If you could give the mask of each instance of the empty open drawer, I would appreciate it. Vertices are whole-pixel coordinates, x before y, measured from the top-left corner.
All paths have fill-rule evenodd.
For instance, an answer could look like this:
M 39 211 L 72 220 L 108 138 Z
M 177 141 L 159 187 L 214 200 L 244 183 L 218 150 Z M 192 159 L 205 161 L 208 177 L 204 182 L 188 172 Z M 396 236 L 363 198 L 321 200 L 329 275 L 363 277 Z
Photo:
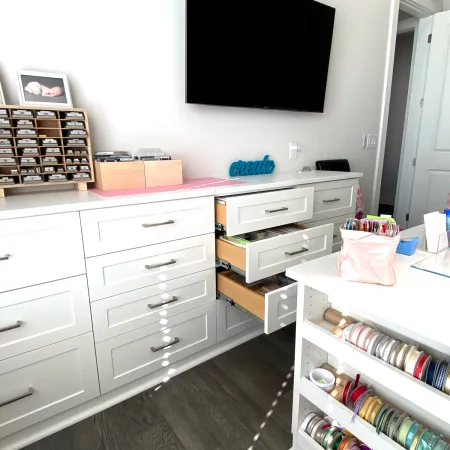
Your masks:
M 297 297 L 297 283 L 283 275 L 268 278 L 257 283 L 247 284 L 242 276 L 232 271 L 226 271 L 217 274 L 217 289 L 220 294 L 231 300 L 242 309 L 247 311 L 251 314 L 264 322 L 264 330 L 267 335 L 282 328 L 296 321 Z
M 290 267 L 331 253 L 333 241 L 333 223 L 308 229 L 300 225 L 292 225 L 280 227 L 230 238 L 226 236 L 216 238 L 216 257 L 228 263 L 235 268 L 245 273 L 246 282 L 250 283 L 283 272 Z
M 240 234 L 291 223 L 309 220 L 313 218 L 313 207 L 314 187 L 306 187 L 253 194 L 233 196 L 224 198 L 216 199 L 215 216 L 216 214 L 216 223 L 225 228 L 228 235 L 233 236 Z

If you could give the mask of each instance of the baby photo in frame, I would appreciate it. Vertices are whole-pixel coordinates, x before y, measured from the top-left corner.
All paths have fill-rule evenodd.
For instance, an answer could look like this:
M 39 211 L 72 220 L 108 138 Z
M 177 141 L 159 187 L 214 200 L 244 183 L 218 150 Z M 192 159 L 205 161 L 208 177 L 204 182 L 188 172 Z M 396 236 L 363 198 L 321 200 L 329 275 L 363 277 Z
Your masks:
M 20 105 L 50 106 L 71 107 L 73 106 L 66 74 L 46 73 L 30 71 L 18 71 L 18 90 Z

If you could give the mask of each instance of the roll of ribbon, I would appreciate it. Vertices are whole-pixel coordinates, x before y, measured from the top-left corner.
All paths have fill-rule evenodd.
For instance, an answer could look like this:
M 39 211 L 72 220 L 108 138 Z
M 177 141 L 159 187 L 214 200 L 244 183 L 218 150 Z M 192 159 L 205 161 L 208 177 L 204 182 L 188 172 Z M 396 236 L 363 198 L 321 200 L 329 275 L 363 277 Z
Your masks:
M 342 335 L 342 339 L 343 339 L 348 342 L 349 342 L 350 335 L 354 328 L 356 324 L 354 323 L 352 324 L 351 324 L 344 329 Z
M 384 405 L 384 404 L 380 399 L 380 402 L 375 404 L 370 414 L 370 416 L 368 422 L 375 427 L 376 427 L 375 422 L 375 420 L 378 415 L 378 414 L 383 407 Z
M 415 349 L 409 354 L 409 358 L 407 358 L 405 365 L 405 372 L 412 376 L 414 376 L 414 372 L 417 364 L 419 360 L 423 355 L 424 353 L 416 349 Z
M 364 326 L 360 332 L 358 336 L 357 343 L 357 347 L 363 350 L 367 349 L 368 342 L 367 342 L 370 337 L 374 332 L 372 328 L 368 326 Z
M 401 426 L 404 420 L 408 417 L 406 414 L 407 413 L 401 413 L 395 425 L 395 428 L 392 439 L 398 442 L 398 439 Z
M 385 335 L 377 331 L 376 331 L 369 337 L 368 341 L 367 352 L 368 353 L 372 355 L 375 355 L 375 351 L 379 342 Z
M 399 419 L 402 415 L 402 413 L 395 411 L 390 420 L 387 426 L 387 434 L 389 438 L 393 439 L 394 433 L 395 433 L 397 424 Z
M 316 417 L 316 413 L 309 413 L 306 417 L 302 423 L 301 428 L 303 431 L 307 432 L 308 426 L 311 420 Z
M 447 376 L 445 384 L 444 391 L 445 393 L 450 395 L 450 368 L 449 366 L 449 371 L 447 372 Z
M 380 359 L 382 359 L 382 355 L 386 347 L 391 339 L 389 336 L 385 336 L 379 343 L 377 347 L 375 356 Z
M 358 414 L 361 418 L 364 418 L 367 412 L 369 406 L 372 401 L 373 401 L 374 397 L 374 396 L 371 395 L 367 397 L 362 405 Z
M 368 423 L 369 421 L 372 413 L 375 407 L 376 407 L 382 403 L 382 402 L 376 395 L 369 404 L 367 410 L 366 414 L 365 414 L 364 418 Z
M 404 370 L 406 355 L 410 347 L 408 344 L 403 343 L 401 347 L 398 352 L 395 364 L 398 369 L 403 370 Z
M 390 354 L 393 348 L 398 342 L 398 341 L 392 338 L 388 343 L 385 348 L 382 355 L 382 360 L 386 362 L 389 362 L 390 358 Z
M 429 364 L 429 359 L 431 359 L 432 358 L 425 354 L 423 354 L 419 359 L 414 370 L 413 376 L 421 381 L 424 369 L 426 366 L 426 364 Z
M 374 393 L 372 389 L 368 389 L 365 393 L 360 396 L 355 405 L 354 410 L 355 414 L 359 415 L 359 413 L 367 398 L 374 395 Z
M 416 434 L 420 428 L 420 423 L 419 425 L 416 421 L 411 427 L 408 432 L 407 435 L 405 442 L 405 445 L 406 449 L 410 450 L 414 437 L 415 439 Z
M 402 343 L 397 341 L 397 342 L 392 349 L 389 358 L 389 364 L 395 366 L 397 356 L 403 344 Z
M 350 394 L 350 398 L 353 404 L 355 405 L 357 401 L 360 397 L 363 394 L 369 389 L 367 385 L 360 385 Z
M 431 386 L 433 386 L 435 371 L 435 370 L 437 366 L 437 362 L 435 360 L 431 360 L 430 364 L 427 371 L 426 379 L 426 383 Z
M 401 446 L 405 447 L 408 434 L 411 428 L 414 424 L 410 417 L 406 417 L 402 422 L 400 425 L 398 435 L 397 441 Z
M 351 333 L 350 334 L 349 340 L 352 344 L 356 346 L 359 335 L 362 330 L 365 326 L 365 324 L 361 322 L 357 323 L 356 323 Z
M 410 449 L 408 450 L 418 450 L 418 448 L 422 439 L 422 438 L 427 430 L 421 426 L 420 426 L 415 435 L 410 446 Z

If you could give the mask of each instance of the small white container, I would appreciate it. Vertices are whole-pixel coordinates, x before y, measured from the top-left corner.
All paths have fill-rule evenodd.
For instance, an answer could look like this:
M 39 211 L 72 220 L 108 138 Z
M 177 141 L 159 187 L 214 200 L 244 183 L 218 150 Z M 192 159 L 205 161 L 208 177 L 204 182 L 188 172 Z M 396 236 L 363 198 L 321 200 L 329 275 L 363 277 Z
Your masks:
M 334 389 L 336 381 L 335 377 L 330 371 L 321 368 L 317 368 L 312 370 L 309 376 L 311 382 L 326 392 L 330 392 Z

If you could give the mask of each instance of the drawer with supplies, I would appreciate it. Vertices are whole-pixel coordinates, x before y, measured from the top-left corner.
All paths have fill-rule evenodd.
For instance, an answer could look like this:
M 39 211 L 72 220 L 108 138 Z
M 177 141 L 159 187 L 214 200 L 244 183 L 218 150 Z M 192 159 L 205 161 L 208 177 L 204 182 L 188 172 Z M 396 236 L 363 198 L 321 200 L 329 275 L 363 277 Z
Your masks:
M 95 301 L 171 280 L 215 267 L 214 233 L 165 243 L 86 259 L 86 263 L 91 301 Z
M 282 272 L 288 268 L 306 261 L 330 254 L 332 250 L 333 232 L 333 223 L 307 229 L 306 225 L 292 224 L 289 225 L 231 237 L 227 236 L 219 236 L 216 240 L 216 255 L 223 267 L 232 269 L 244 275 L 247 283 L 251 283 Z
M 0 294 L 0 360 L 1 360 L 92 331 L 92 326 L 86 275 L 75 277 Z
M 310 228 L 316 227 L 332 223 L 334 228 L 333 231 L 333 240 L 332 251 L 333 253 L 341 250 L 342 239 L 340 230 L 341 226 L 345 223 L 346 219 L 353 216 L 353 214 L 349 215 L 345 215 L 321 220 L 320 221 L 308 222 L 303 224 Z
M 97 356 L 100 384 L 102 394 L 161 369 L 198 352 L 216 343 L 216 301 L 203 306 L 169 318 L 162 316 L 161 321 L 103 342 L 96 345 Z M 170 377 L 171 372 L 167 372 Z
M 248 313 L 252 316 L 264 323 L 264 332 L 268 334 L 272 333 L 296 321 L 297 299 L 297 283 L 283 274 L 279 274 L 265 279 L 255 283 L 246 283 L 245 278 L 241 275 L 233 271 L 225 271 L 217 273 L 217 290 L 219 294 L 219 299 L 228 303 Z
M 216 301 L 215 276 L 215 268 L 204 271 L 119 295 L 103 300 L 92 303 L 92 318 L 96 343 L 125 333 L 173 316 L 198 307 L 208 303 Z
M 220 228 L 226 231 L 227 235 L 232 236 L 295 222 L 305 221 L 312 218 L 313 212 L 314 187 L 305 187 L 303 188 L 298 188 L 229 197 L 217 198 L 215 207 L 216 227 Z
M 315 185 L 314 198 L 314 203 L 312 221 L 316 221 L 332 217 L 344 215 L 352 216 L 355 214 L 357 193 L 358 189 L 358 179 L 349 179 L 347 180 L 335 181 L 331 182 L 319 183 Z
M 165 242 L 201 235 L 214 232 L 214 202 L 213 197 L 204 197 L 136 205 L 101 209 L 81 212 L 81 219 L 86 256 L 90 257 Z
M 92 332 L 83 335 L 11 358 L 0 362 L 0 438 L 4 437 L 99 396 L 99 389 L 94 347 Z
M 78 213 L 64 213 L 51 215 L 5 220 L 1 220 L 0 233 L 0 271 L 1 277 L 0 292 L 7 291 L 83 274 L 85 270 L 84 256 L 79 217 Z M 64 243 L 70 244 L 70 251 L 66 251 Z

